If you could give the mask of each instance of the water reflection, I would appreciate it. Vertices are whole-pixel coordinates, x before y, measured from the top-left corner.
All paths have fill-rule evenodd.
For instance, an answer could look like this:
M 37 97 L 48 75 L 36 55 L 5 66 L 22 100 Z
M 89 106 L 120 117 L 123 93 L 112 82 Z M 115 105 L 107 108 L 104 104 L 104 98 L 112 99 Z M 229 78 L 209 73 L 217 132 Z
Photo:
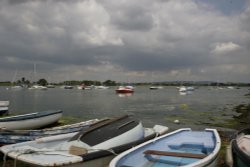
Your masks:
M 122 97 L 121 98 L 125 97 L 129 97 L 133 95 L 133 93 L 117 93 L 118 97 Z
M 85 119 L 89 119 L 116 116 L 123 114 L 132 114 L 136 117 L 142 120 L 145 126 L 152 126 L 156 123 L 176 128 L 179 127 L 190 127 L 194 126 L 206 127 L 214 125 L 218 123 L 223 123 L 230 119 L 247 122 L 250 118 L 246 114 L 250 113 L 246 109 L 243 115 L 239 116 L 241 114 L 234 109 L 237 105 L 249 103 L 249 97 L 244 96 L 248 90 L 248 88 L 235 89 L 224 89 L 220 91 L 208 90 L 208 87 L 202 87 L 193 91 L 182 92 L 179 94 L 175 87 L 165 87 L 159 91 L 151 91 L 146 87 L 141 86 L 136 88 L 136 93 L 122 94 L 115 94 L 115 87 L 102 91 L 93 90 L 89 91 L 80 91 L 76 89 L 72 89 L 67 91 L 58 87 L 44 91 L 30 91 L 25 89 L 21 91 L 16 91 L 8 90 L 4 87 L 0 87 L 0 99 L 9 100 L 10 102 L 9 110 L 11 114 L 23 114 L 44 111 L 50 109 L 59 109 L 63 110 L 65 116 L 69 116 L 85 120 Z M 180 124 L 176 124 L 172 121 L 179 119 Z M 242 106 L 241 111 L 248 106 Z
M 179 92 L 180 95 L 189 95 L 193 94 L 193 91 L 187 91 L 183 92 Z

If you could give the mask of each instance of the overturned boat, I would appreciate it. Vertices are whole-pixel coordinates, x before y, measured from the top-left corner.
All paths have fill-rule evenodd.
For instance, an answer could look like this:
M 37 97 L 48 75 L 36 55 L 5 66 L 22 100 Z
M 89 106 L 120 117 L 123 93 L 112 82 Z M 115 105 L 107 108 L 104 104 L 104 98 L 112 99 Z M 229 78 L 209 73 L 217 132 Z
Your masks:
M 226 157 L 226 162 L 229 167 L 249 167 L 250 163 L 250 128 L 246 128 L 248 129 L 244 129 L 236 133 L 233 137 L 230 144 L 227 148 Z
M 120 154 L 111 161 L 109 167 L 143 167 L 147 166 L 154 167 L 175 167 L 179 166 L 188 167 L 216 167 L 217 159 L 221 144 L 221 141 L 218 132 L 214 129 L 206 129 L 203 131 L 193 131 L 188 128 L 180 129 L 175 131 L 151 140 L 147 142 L 143 143 Z
M 11 144 L 14 144 L 22 142 L 31 141 L 39 138 L 58 135 L 64 134 L 75 133 L 87 128 L 88 128 L 95 123 L 99 122 L 98 121 L 98 119 L 92 119 L 90 120 L 89 120 L 73 124 L 72 124 L 61 126 L 51 128 L 47 128 L 38 130 L 7 130 L 1 129 L 0 132 L 0 146 Z
M 38 112 L 21 115 L 13 116 L 6 117 L 0 118 L 0 129 L 16 130 L 29 129 L 34 129 L 44 127 L 54 123 L 58 121 L 62 116 L 62 111 L 60 110 L 47 110 L 49 111 Z
M 5 155 L 14 159 L 20 161 L 37 166 L 61 166 L 66 165 L 71 166 L 92 167 L 102 167 L 108 164 L 113 157 L 119 153 L 146 141 L 163 134 L 169 129 L 165 126 L 155 125 L 154 128 L 144 128 L 139 120 L 138 120 L 126 115 L 121 117 L 103 120 L 93 126 L 74 135 L 60 135 L 49 137 L 41 138 L 33 141 L 4 146 L 0 149 Z

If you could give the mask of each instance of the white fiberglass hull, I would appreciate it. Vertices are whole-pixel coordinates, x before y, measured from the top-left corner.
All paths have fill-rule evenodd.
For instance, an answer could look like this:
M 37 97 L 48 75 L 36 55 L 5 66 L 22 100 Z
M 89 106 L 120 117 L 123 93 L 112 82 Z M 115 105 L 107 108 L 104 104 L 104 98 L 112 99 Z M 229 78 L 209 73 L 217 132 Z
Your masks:
M 0 122 L 0 128 L 11 130 L 17 130 L 30 129 L 34 129 L 42 127 L 53 123 L 57 121 L 62 117 L 62 113 L 59 113 L 55 114 L 42 117 L 35 118 L 29 119 L 20 120 L 5 122 Z
M 207 129 L 204 131 L 212 134 L 206 134 L 202 132 L 192 132 L 191 129 L 180 129 L 175 131 L 151 140 L 147 142 L 143 143 L 120 154 L 113 159 L 108 167 L 137 166 L 135 167 L 154 166 L 171 166 L 175 167 L 179 166 L 186 167 L 216 167 L 217 163 L 218 155 L 221 144 L 220 138 L 218 132 L 214 129 Z M 186 135 L 190 132 L 190 136 Z M 182 133 L 184 135 L 177 135 Z M 208 136 L 210 138 L 207 140 Z
M 99 167 L 108 166 L 108 165 L 112 158 L 114 158 L 115 154 L 110 154 L 112 155 L 105 156 L 84 162 L 83 157 L 75 155 L 69 153 L 69 150 L 63 150 L 61 146 L 65 144 L 69 139 L 75 135 L 75 133 L 64 135 L 57 135 L 57 136 L 41 138 L 34 141 L 27 142 L 4 146 L 0 149 L 5 155 L 21 162 L 21 163 L 32 164 L 32 166 L 62 166 L 79 167 L 77 166 L 86 167 Z M 166 133 L 169 128 L 161 126 L 157 126 L 153 128 L 144 128 L 144 137 L 154 134 L 158 131 L 158 134 Z M 112 151 L 113 145 L 111 141 L 109 144 L 111 145 L 107 148 L 108 142 L 105 142 L 97 146 L 90 148 L 89 151 L 93 151 L 100 152 L 98 151 L 109 150 L 111 153 Z M 124 140 L 124 137 L 128 139 L 129 134 L 128 136 L 121 135 L 116 139 Z M 114 139 L 114 143 L 118 142 Z M 130 132 L 131 134 L 134 132 Z

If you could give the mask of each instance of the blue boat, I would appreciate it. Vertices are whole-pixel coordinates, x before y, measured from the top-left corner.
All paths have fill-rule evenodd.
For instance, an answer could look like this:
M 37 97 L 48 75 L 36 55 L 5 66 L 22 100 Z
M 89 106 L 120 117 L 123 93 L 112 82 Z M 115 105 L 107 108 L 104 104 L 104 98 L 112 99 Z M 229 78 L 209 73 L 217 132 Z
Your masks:
M 111 161 L 109 167 L 160 167 L 175 167 L 179 166 L 192 167 L 212 167 L 216 166 L 218 154 L 221 146 L 221 141 L 218 133 L 216 129 L 206 129 L 203 131 L 193 131 L 188 128 L 180 129 L 159 137 L 139 145 L 120 154 Z

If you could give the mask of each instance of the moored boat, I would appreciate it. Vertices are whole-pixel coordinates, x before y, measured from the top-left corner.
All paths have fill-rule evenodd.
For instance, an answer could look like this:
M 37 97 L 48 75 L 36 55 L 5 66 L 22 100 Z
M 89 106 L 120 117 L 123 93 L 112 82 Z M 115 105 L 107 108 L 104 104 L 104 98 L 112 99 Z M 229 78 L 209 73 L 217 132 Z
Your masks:
M 45 86 L 37 85 L 33 85 L 27 89 L 32 90 L 47 90 L 47 87 Z
M 10 103 L 9 101 L 0 101 L 0 107 L 8 107 Z
M 116 90 L 115 89 L 116 93 L 134 93 L 134 88 L 129 86 L 119 86 Z
M 73 89 L 74 87 L 70 85 L 64 85 L 62 86 L 61 87 L 61 88 L 66 89 Z
M 180 86 L 179 88 L 179 92 L 186 92 L 187 90 L 188 89 L 184 86 Z
M 38 112 L 21 115 L 12 116 L 0 118 L 0 128 L 3 129 L 13 130 L 30 129 L 34 129 L 44 127 L 51 124 L 56 122 L 60 119 L 62 115 L 62 111 L 60 110 L 47 110 L 49 111 Z
M 250 128 L 246 128 L 248 129 L 244 129 L 236 133 L 231 141 L 230 146 L 227 147 L 226 162 L 229 167 L 249 167 L 250 163 Z
M 96 119 L 92 119 L 90 120 L 77 123 L 61 126 L 50 128 L 43 129 L 39 130 L 5 130 L 1 129 L 0 132 L 0 146 L 11 144 L 14 144 L 22 142 L 31 141 L 40 138 L 45 137 L 58 135 L 62 134 L 66 134 L 78 132 L 89 127 L 95 123 L 96 123 L 100 120 Z
M 163 89 L 163 87 L 161 86 L 152 86 L 148 89 L 152 90 Z
M 86 84 L 80 84 L 82 85 L 79 85 L 78 84 L 77 89 L 82 90 L 84 90 L 86 86 L 84 85 Z
M 110 87 L 101 85 L 99 86 L 95 86 L 95 89 L 110 89 L 108 88 Z
M 74 135 L 61 135 L 43 138 L 38 139 L 34 141 L 20 143 L 1 147 L 1 151 L 7 156 L 19 161 L 20 161 L 37 166 L 61 166 L 66 165 L 70 166 L 93 167 L 108 165 L 109 161 L 117 154 L 130 148 L 164 133 L 169 129 L 166 127 L 160 126 L 156 126 L 153 128 L 144 128 L 140 121 L 129 116 L 125 116 L 116 118 L 104 120 L 93 126 Z
M 109 167 L 137 167 L 152 166 L 156 167 L 160 166 L 164 167 L 165 166 L 178 167 L 176 166 L 195 167 L 215 167 L 216 165 L 218 155 L 221 144 L 221 141 L 218 132 L 214 129 L 206 129 L 203 131 L 193 131 L 188 128 L 184 129 L 180 129 L 175 131 L 151 140 L 141 144 L 124 152 L 120 154 L 111 161 Z

